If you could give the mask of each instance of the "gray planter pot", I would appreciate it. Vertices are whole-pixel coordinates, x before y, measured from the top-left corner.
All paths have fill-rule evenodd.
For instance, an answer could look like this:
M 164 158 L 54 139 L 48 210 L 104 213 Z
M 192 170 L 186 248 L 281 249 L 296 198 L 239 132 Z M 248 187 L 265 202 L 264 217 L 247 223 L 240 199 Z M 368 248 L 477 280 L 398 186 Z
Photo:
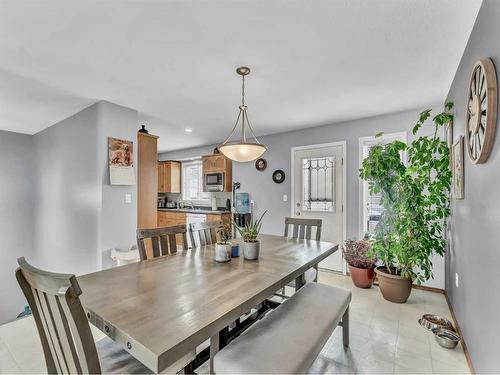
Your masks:
M 232 246 L 231 244 L 223 244 L 217 243 L 215 246 L 215 253 L 214 258 L 215 256 L 215 261 L 220 262 L 226 262 L 231 260 Z
M 256 242 L 243 242 L 243 255 L 245 259 L 249 260 L 253 260 L 258 259 L 260 250 L 260 242 L 258 241 Z

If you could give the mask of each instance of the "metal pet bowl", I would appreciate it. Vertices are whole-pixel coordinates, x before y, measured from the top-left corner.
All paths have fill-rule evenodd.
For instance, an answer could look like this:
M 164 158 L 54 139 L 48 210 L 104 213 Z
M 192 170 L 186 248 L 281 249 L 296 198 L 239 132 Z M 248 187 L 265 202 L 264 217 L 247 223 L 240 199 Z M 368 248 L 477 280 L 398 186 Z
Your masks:
M 441 347 L 443 347 L 449 349 L 454 349 L 458 344 L 458 343 L 461 339 L 461 337 L 455 332 L 446 329 L 440 328 L 435 328 L 431 330 L 434 334 L 435 339 Z
M 418 321 L 420 325 L 430 331 L 434 329 L 440 328 L 448 330 L 454 332 L 455 330 L 451 322 L 447 319 L 443 317 L 437 315 L 431 314 L 424 314 Z

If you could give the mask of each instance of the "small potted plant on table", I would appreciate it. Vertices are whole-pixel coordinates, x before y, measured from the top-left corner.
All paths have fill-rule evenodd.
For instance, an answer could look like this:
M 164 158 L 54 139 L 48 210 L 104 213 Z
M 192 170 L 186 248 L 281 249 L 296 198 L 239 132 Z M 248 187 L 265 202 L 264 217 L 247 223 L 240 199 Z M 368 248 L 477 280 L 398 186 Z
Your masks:
M 226 262 L 231 260 L 232 248 L 232 244 L 228 242 L 232 238 L 231 227 L 228 223 L 223 226 L 217 230 L 218 237 L 218 241 L 215 246 L 215 260 L 218 262 Z
M 253 220 L 249 223 L 242 227 L 238 226 L 233 220 L 233 224 L 238 232 L 241 236 L 243 240 L 243 255 L 245 259 L 250 260 L 254 260 L 259 257 L 260 247 L 260 243 L 258 237 L 262 224 L 262 220 L 264 216 L 267 212 L 267 209 L 260 217 L 257 221 L 253 221 Z
M 371 288 L 375 275 L 374 269 L 378 259 L 370 254 L 371 244 L 366 238 L 361 240 L 347 240 L 344 245 L 343 254 L 344 258 L 348 264 L 351 278 L 355 285 L 360 288 Z

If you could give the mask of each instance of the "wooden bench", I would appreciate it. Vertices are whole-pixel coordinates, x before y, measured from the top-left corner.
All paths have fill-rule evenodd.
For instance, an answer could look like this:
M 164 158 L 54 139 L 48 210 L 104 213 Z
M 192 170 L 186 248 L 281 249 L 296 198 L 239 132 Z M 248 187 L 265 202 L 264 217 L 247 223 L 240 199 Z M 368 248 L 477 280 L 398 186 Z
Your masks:
M 306 373 L 335 329 L 337 325 L 341 325 L 343 329 L 343 343 L 346 348 L 349 344 L 349 306 L 351 299 L 351 291 L 318 283 L 308 283 L 291 297 L 216 354 L 213 360 L 213 368 L 215 373 L 231 373 L 236 374 L 259 373 Z

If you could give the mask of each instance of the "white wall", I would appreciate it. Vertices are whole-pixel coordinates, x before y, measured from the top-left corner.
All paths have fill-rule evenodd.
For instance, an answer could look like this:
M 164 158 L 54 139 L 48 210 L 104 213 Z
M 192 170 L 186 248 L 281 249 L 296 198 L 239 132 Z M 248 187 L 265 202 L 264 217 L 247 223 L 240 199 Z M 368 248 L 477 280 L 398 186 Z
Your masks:
M 283 234 L 283 218 L 291 214 L 291 186 L 290 175 L 292 147 L 340 141 L 347 141 L 347 158 L 346 163 L 347 173 L 346 212 L 347 238 L 355 238 L 359 236 L 360 207 L 359 190 L 359 137 L 372 136 L 381 131 L 388 133 L 395 132 L 407 131 L 409 142 L 413 139 L 411 129 L 418 119 L 421 108 L 413 110 L 306 129 L 262 137 L 261 141 L 269 148 L 264 157 L 268 162 L 267 170 L 261 172 L 257 171 L 253 163 L 233 163 L 233 180 L 241 183 L 241 192 L 247 192 L 251 194 L 251 199 L 255 200 L 257 213 L 267 209 L 268 213 L 263 223 L 263 232 L 271 234 Z M 212 153 L 214 145 L 210 146 L 164 153 L 158 155 L 160 160 L 187 158 Z M 429 280 L 425 285 L 444 289 L 444 259 L 436 256 L 433 260 L 434 266 L 434 280 Z M 286 174 L 286 180 L 281 184 L 275 184 L 272 180 L 272 172 L 277 169 L 282 169 Z M 282 198 L 285 193 L 289 196 L 288 202 L 283 202 Z M 440 110 L 441 106 L 436 106 L 436 111 Z
M 32 257 L 33 251 L 33 230 L 34 226 L 33 209 L 35 191 L 34 176 L 35 169 L 33 165 L 34 155 L 32 136 L 4 131 L 0 131 L 0 302 L 0 325 L 16 317 L 24 308 L 26 302 L 15 278 L 15 270 L 17 266 L 17 258 L 21 256 Z

